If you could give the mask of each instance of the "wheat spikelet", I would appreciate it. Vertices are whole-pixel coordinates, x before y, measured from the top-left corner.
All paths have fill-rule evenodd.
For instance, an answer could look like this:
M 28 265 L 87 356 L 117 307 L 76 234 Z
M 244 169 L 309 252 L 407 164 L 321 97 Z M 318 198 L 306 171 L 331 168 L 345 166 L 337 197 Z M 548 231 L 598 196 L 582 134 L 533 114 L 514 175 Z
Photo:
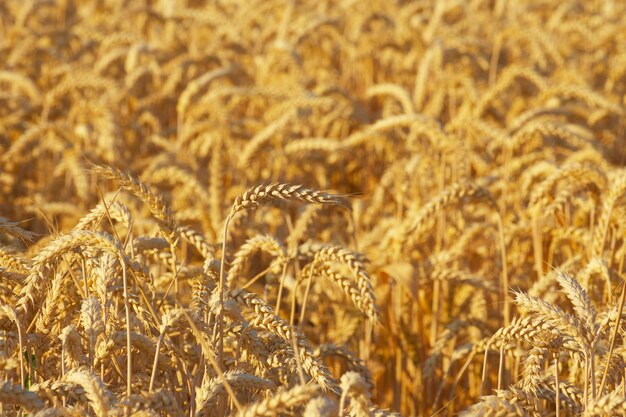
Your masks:
M 102 318 L 102 307 L 99 301 L 94 297 L 90 297 L 82 301 L 80 320 L 89 342 L 89 353 L 90 363 L 93 363 L 95 349 L 96 339 L 104 330 L 104 324 Z
M 572 336 L 579 344 L 581 350 L 585 350 L 588 344 L 587 333 L 583 330 L 584 326 L 577 318 L 566 312 L 559 307 L 536 297 L 530 296 L 523 293 L 515 293 L 516 297 L 516 303 L 521 307 L 540 314 L 548 320 L 556 329 Z
M 582 86 L 568 85 L 557 85 L 543 91 L 541 96 L 543 100 L 548 100 L 549 98 L 556 97 L 564 99 L 575 99 L 580 100 L 590 107 L 598 107 L 617 114 L 622 114 L 625 110 L 620 106 L 615 104 L 607 100 L 590 89 Z
M 109 215 L 112 219 L 122 223 L 127 227 L 130 227 L 132 219 L 129 209 L 124 204 L 117 202 L 103 203 L 101 202 L 87 214 L 81 218 L 74 228 L 74 231 L 91 229 L 91 227 L 100 222 L 104 218 Z
M 310 400 L 307 404 L 304 411 L 303 416 L 306 417 L 334 417 L 338 416 L 337 405 L 330 400 L 323 397 L 317 397 Z
M 523 379 L 517 383 L 523 389 L 530 392 L 535 391 L 543 380 L 543 365 L 544 367 L 546 349 L 537 347 L 533 347 L 528 353 L 524 361 L 523 375 Z
M 163 229 L 163 231 L 168 241 L 173 242 L 177 226 L 170 209 L 160 197 L 153 194 L 149 187 L 136 178 L 129 174 L 112 167 L 104 166 L 95 166 L 93 171 L 102 177 L 115 180 L 121 187 L 134 194 L 146 203 L 151 213 Z
M 52 402 L 63 397 L 75 399 L 87 404 L 88 400 L 85 396 L 85 390 L 81 387 L 77 385 L 66 382 L 68 381 L 53 379 L 48 379 L 40 383 L 34 384 L 30 387 L 32 391 L 48 399 Z
M 196 413 L 201 414 L 205 411 L 214 407 L 219 395 L 225 392 L 224 384 L 219 377 L 210 378 L 205 376 L 202 383 L 196 394 Z M 224 373 L 224 378 L 236 392 L 245 389 L 265 390 L 274 388 L 274 383 L 265 379 L 252 375 L 246 374 L 241 371 L 229 371 Z
M 265 416 L 269 417 L 276 416 L 292 408 L 302 405 L 315 396 L 319 389 L 317 385 L 311 384 L 312 385 L 297 386 L 289 390 L 281 392 L 267 399 L 249 406 L 237 413 L 237 417 L 260 417 Z
M 487 344 L 496 347 L 503 343 L 507 343 L 512 340 L 521 341 L 542 347 L 548 347 L 556 345 L 566 347 L 567 346 L 567 340 L 562 338 L 562 336 L 554 327 L 552 323 L 530 316 L 522 318 L 516 318 L 507 326 L 502 328 L 495 332 Z M 578 345 L 573 344 L 574 350 L 580 349 Z
M 134 239 L 132 243 L 133 251 L 137 253 L 157 251 L 162 251 L 166 250 L 170 248 L 169 243 L 166 239 L 158 237 L 153 238 L 147 237 L 139 237 Z
M 94 365 L 98 366 L 110 358 L 115 350 L 125 348 L 127 334 L 126 331 L 118 331 L 108 335 L 106 340 L 102 338 L 96 346 L 95 357 L 95 361 Z M 129 334 L 132 347 L 136 348 L 138 350 L 149 359 L 154 358 L 155 346 L 155 342 L 148 337 L 142 334 L 134 332 L 130 332 Z M 159 366 L 166 367 L 169 362 L 168 358 L 164 356 L 159 356 Z
M 67 275 L 62 273 L 58 273 L 53 277 L 50 289 L 47 292 L 36 321 L 36 329 L 43 334 L 49 334 L 52 336 L 56 335 L 60 329 L 58 328 L 57 323 L 61 309 L 64 297 L 69 285 Z
M 343 415 L 346 398 L 350 397 L 352 401 L 350 402 L 351 413 L 349 414 L 359 417 L 367 416 L 371 413 L 369 412 L 370 404 L 370 399 L 369 386 L 361 375 L 355 372 L 347 372 L 341 376 L 341 385 L 342 393 L 339 407 L 340 415 Z
M 309 156 L 313 153 L 318 152 L 322 152 L 328 155 L 335 157 L 341 153 L 344 147 L 342 143 L 331 139 L 323 138 L 304 138 L 288 143 L 285 148 L 285 153 L 290 156 L 297 157 Z
M 28 260 L 22 258 L 18 255 L 9 253 L 4 249 L 0 248 L 0 265 L 4 268 L 12 270 L 19 273 L 26 274 L 31 270 L 31 266 Z
M 523 79 L 534 85 L 539 91 L 544 91 L 546 88 L 546 81 L 538 74 L 531 69 L 515 66 L 510 66 L 503 72 L 496 83 L 481 98 L 474 111 L 475 115 L 479 116 L 484 113 L 494 99 L 512 85 L 518 79 Z
M 616 389 L 624 379 L 624 372 L 625 365 L 622 357 L 618 355 L 615 355 L 610 358 L 609 364 L 603 363 L 597 368 L 595 377 L 597 386 L 602 388 L 602 380 L 605 369 L 607 373 L 606 385 L 607 393 L 611 392 L 611 388 Z M 604 390 L 598 394 L 600 395 L 604 395 Z
M 613 392 L 599 397 L 591 401 L 583 414 L 585 416 L 612 415 L 623 413 L 626 409 L 626 401 L 621 393 L 617 392 Z
M 507 401 L 511 404 L 522 407 L 529 415 L 535 416 L 539 416 L 538 410 L 536 406 L 536 399 L 533 391 L 522 390 L 514 387 L 510 387 L 505 390 L 496 390 L 496 396 L 499 398 Z
M 517 404 L 509 402 L 508 400 L 494 396 L 481 397 L 481 401 L 460 413 L 460 416 L 467 417 L 476 417 L 480 416 L 487 417 L 524 417 L 528 416 L 527 411 L 521 406 Z
M 40 250 L 37 255 L 33 258 L 33 265 L 30 272 L 20 293 L 16 308 L 19 315 L 29 315 L 31 311 L 31 306 L 37 306 L 44 290 L 44 272 L 51 262 L 57 261 L 62 255 L 77 248 L 83 248 L 96 247 L 100 250 L 104 250 L 116 257 L 123 256 L 122 246 L 108 234 L 99 232 L 84 231 L 75 231 L 65 235 L 61 235 L 48 245 Z
M 372 377 L 370 371 L 362 360 L 343 346 L 339 346 L 331 343 L 327 343 L 319 346 L 315 349 L 315 353 L 321 357 L 335 356 L 341 358 L 347 362 L 349 370 L 357 372 L 362 376 L 369 387 L 373 387 L 374 386 Z
M 594 335 L 597 331 L 596 321 L 597 313 L 591 302 L 590 298 L 585 291 L 574 278 L 561 272 L 557 272 L 556 278 L 559 283 L 572 303 L 577 316 L 581 319 L 585 326 L 586 332 Z
M 376 308 L 376 302 L 371 279 L 360 259 L 351 251 L 345 248 L 328 246 L 323 248 L 315 254 L 314 262 L 337 262 L 342 263 L 348 266 L 355 277 L 359 294 L 357 297 L 354 293 L 348 292 L 348 294 L 360 310 L 364 312 L 366 316 L 375 322 L 378 315 Z
M 189 170 L 176 164 L 169 164 L 165 163 L 149 171 L 145 177 L 152 184 L 157 186 L 162 185 L 172 187 L 178 190 L 180 185 L 180 191 L 193 196 L 198 201 L 198 205 L 203 208 L 202 213 L 210 206 L 210 195 L 205 189 L 204 185 L 200 183 L 195 174 Z M 202 222 L 209 224 L 209 220 L 204 217 L 208 217 L 203 214 Z
M 316 276 L 318 275 L 325 277 L 338 284 L 341 288 L 346 296 L 348 296 L 363 315 L 373 320 L 376 320 L 377 310 L 371 298 L 366 298 L 362 297 L 360 290 L 354 281 L 340 273 L 328 265 L 323 265 L 316 267 L 312 264 L 308 264 L 302 271 L 302 277 Z
M 180 94 L 176 108 L 179 119 L 179 125 L 181 125 L 187 109 L 191 103 L 192 98 L 210 83 L 214 80 L 218 78 L 231 75 L 235 71 L 235 67 L 229 66 L 230 67 L 219 68 L 208 72 L 197 78 L 187 85 L 184 91 Z
M 564 381 L 559 381 L 559 394 L 560 402 L 568 409 L 576 413 L 580 413 L 584 404 L 584 394 L 576 387 L 569 384 Z M 553 403 L 556 403 L 556 385 L 553 378 L 543 382 L 536 391 L 538 399 L 539 398 L 545 399 Z
M 179 226 L 176 230 L 180 237 L 187 242 L 193 246 L 204 259 L 209 259 L 213 258 L 215 252 L 213 247 L 209 244 L 204 236 L 199 232 L 189 227 L 185 226 Z
M 530 196 L 529 207 L 533 208 L 538 207 L 545 206 L 546 204 L 540 201 L 558 181 L 564 179 L 573 180 L 577 182 L 587 182 L 592 184 L 601 189 L 604 186 L 605 180 L 602 175 L 592 168 L 574 165 L 574 166 L 565 167 L 550 176 L 534 189 Z
M 280 267 L 287 262 L 287 255 L 285 250 L 283 247 L 274 237 L 266 235 L 258 235 L 247 240 L 245 244 L 241 246 L 235 256 L 227 275 L 227 284 L 229 288 L 235 288 L 235 282 L 240 276 L 244 269 L 246 258 L 256 251 L 259 250 L 267 253 L 275 258 L 276 266 Z
M 298 347 L 300 359 L 303 367 L 318 384 L 321 388 L 333 391 L 337 391 L 336 384 L 326 368 L 320 364 L 316 357 L 313 353 L 306 340 L 300 333 L 274 314 L 273 309 L 262 299 L 252 293 L 239 289 L 232 292 L 232 297 L 241 304 L 246 306 L 252 310 L 256 316 L 251 324 L 265 329 L 280 337 L 288 344 L 292 344 L 292 336 L 295 340 Z
M 473 184 L 456 183 L 449 187 L 421 208 L 414 216 L 407 218 L 397 232 L 389 233 L 387 239 L 397 239 L 400 246 L 410 245 L 418 239 L 432 220 L 437 212 L 447 205 L 467 197 L 478 199 L 486 199 L 491 202 L 491 198 L 485 190 Z
M 173 394 L 162 390 L 157 390 L 150 393 L 143 393 L 140 395 L 134 395 L 124 402 L 120 403 L 120 406 L 132 413 L 136 413 L 142 410 L 152 410 L 156 412 L 164 412 L 171 416 L 181 416 L 184 414 L 180 411 L 180 407 Z
M 67 371 L 78 369 L 86 362 L 82 348 L 81 338 L 74 325 L 68 325 L 60 332 L 59 336 L 62 346 L 62 374 L 65 375 Z
M 244 210 L 252 210 L 272 200 L 285 200 L 300 201 L 312 204 L 335 204 L 347 207 L 347 203 L 342 197 L 306 188 L 302 185 L 280 184 L 275 183 L 267 185 L 261 185 L 251 188 L 242 195 L 237 196 L 232 206 L 230 213 L 228 217 L 231 218 L 238 212 Z
M 67 374 L 65 379 L 70 383 L 77 385 L 83 388 L 91 406 L 97 416 L 102 417 L 106 416 L 110 408 L 110 402 L 111 393 L 107 391 L 104 385 L 97 376 L 94 375 L 85 370 L 76 370 Z

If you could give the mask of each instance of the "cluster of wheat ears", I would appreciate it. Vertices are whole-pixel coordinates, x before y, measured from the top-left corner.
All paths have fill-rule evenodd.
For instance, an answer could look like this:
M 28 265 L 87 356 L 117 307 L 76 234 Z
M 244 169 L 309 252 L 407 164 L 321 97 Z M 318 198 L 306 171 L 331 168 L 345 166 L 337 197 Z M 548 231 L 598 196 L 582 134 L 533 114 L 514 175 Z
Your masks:
M 626 289 L 626 2 L 617 0 L 435 0 L 268 0 L 4 0 L 0 2 L 0 412 L 4 416 L 356 416 L 592 416 L 626 414 Z

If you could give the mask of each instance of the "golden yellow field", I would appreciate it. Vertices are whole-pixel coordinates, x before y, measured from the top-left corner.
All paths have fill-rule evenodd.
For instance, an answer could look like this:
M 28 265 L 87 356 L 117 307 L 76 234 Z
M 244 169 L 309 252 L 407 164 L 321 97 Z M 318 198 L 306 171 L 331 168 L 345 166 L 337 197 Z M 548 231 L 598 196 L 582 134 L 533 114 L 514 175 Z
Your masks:
M 0 0 L 0 416 L 237 416 L 592 416 L 626 414 L 626 290 L 626 1 L 620 0 L 370 0 Z

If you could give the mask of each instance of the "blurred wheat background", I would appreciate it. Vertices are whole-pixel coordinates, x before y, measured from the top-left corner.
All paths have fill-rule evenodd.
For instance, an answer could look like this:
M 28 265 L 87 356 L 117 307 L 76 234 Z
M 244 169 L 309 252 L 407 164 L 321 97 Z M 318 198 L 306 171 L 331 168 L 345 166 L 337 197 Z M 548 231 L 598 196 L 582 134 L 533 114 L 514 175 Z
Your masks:
M 626 246 L 626 1 L 536 0 L 340 1 L 326 0 L 4 0 L 0 2 L 0 404 L 2 416 L 393 416 L 590 416 L 626 414 L 624 289 Z

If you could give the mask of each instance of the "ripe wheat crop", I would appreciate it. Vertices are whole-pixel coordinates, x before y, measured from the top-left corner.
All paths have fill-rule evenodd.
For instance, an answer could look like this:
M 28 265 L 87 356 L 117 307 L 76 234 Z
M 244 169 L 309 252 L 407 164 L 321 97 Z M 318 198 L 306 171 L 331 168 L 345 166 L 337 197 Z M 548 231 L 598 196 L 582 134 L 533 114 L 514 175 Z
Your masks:
M 0 5 L 0 414 L 4 416 L 375 417 L 392 416 L 585 416 L 624 415 L 626 403 L 626 2 L 618 0 L 367 0 L 1 0 Z

